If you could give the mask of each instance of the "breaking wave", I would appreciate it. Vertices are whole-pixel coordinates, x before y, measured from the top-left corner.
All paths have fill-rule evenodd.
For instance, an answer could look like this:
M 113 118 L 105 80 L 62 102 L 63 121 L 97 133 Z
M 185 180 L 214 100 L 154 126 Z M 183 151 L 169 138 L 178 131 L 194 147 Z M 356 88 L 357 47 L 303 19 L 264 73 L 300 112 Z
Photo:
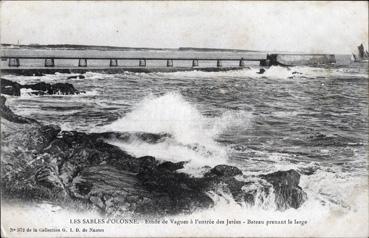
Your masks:
M 177 162 L 180 161 L 190 161 L 187 167 L 201 167 L 207 165 L 214 165 L 227 162 L 227 148 L 215 141 L 218 135 L 230 128 L 240 126 L 247 127 L 251 116 L 249 112 L 231 111 L 226 111 L 219 117 L 205 117 L 201 113 L 194 105 L 184 99 L 182 95 L 176 92 L 171 92 L 164 95 L 156 97 L 151 95 L 143 99 L 132 111 L 128 113 L 122 118 L 110 124 L 98 129 L 99 131 L 138 132 L 157 133 L 166 133 L 172 136 L 159 144 L 150 144 L 137 140 L 129 143 L 125 143 L 114 141 L 109 142 L 121 147 L 136 156 L 150 155 L 159 159 Z

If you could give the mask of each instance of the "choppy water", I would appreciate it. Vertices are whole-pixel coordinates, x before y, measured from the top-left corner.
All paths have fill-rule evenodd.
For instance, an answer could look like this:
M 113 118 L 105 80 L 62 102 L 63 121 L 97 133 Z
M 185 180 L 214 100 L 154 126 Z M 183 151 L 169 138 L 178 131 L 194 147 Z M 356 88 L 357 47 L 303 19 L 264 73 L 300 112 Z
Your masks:
M 368 143 L 368 65 L 349 66 L 328 68 L 290 67 L 292 68 L 272 67 L 263 74 L 257 74 L 258 69 L 254 68 L 228 72 L 213 72 L 139 73 L 114 74 L 86 73 L 84 79 L 67 80 L 79 89 L 87 92 L 77 96 L 30 96 L 27 92 L 23 92 L 21 97 L 10 98 L 8 103 L 15 112 L 48 123 L 59 124 L 64 130 L 95 131 L 128 131 L 165 132 L 170 133 L 173 137 L 158 144 L 152 145 L 137 140 L 126 143 L 110 141 L 136 156 L 151 155 L 163 160 L 178 161 L 191 161 L 184 171 L 198 176 L 201 166 L 225 163 L 234 164 L 241 168 L 245 174 L 258 174 L 293 168 L 303 173 L 300 186 L 308 193 L 308 201 L 300 210 L 309 213 L 313 207 L 319 210 L 334 210 L 344 214 L 353 213 L 367 209 Z M 67 74 L 57 74 L 40 77 L 10 76 L 4 77 L 23 83 L 39 82 L 66 82 Z

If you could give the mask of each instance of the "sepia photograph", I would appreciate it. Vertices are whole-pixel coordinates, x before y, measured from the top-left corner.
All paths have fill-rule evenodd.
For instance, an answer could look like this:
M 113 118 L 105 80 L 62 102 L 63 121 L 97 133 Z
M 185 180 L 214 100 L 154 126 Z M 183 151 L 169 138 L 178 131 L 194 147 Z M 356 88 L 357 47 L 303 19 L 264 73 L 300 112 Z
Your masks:
M 1 237 L 358 237 L 369 237 L 368 152 L 368 86 L 369 70 L 368 1 L 6 1 L 0 1 L 0 34 L 1 196 Z

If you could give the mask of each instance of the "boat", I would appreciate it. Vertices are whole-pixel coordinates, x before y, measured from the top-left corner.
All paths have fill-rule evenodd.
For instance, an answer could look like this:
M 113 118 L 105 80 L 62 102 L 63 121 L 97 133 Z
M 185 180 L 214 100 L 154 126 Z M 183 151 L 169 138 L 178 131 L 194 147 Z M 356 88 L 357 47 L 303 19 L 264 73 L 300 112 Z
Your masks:
M 368 62 L 369 56 L 369 54 L 367 50 L 365 50 L 363 44 L 362 44 L 358 46 L 358 53 L 356 56 L 353 52 L 352 57 L 352 61 L 357 62 Z

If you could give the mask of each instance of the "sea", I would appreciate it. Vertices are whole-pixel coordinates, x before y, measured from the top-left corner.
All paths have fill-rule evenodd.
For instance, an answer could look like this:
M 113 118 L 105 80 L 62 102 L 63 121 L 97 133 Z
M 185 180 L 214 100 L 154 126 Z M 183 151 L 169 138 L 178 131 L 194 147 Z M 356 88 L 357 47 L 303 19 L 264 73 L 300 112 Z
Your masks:
M 241 70 L 218 72 L 203 72 L 199 71 L 160 73 L 131 73 L 111 74 L 86 72 L 83 78 L 67 79 L 71 74 L 56 74 L 40 76 L 26 76 L 4 75 L 2 77 L 22 83 L 46 83 L 69 82 L 84 93 L 77 95 L 36 96 L 24 89 L 20 97 L 8 97 L 8 105 L 17 114 L 35 119 L 47 124 L 57 124 L 64 130 L 74 130 L 86 132 L 103 132 L 107 131 L 167 133 L 173 136 L 156 144 L 149 144 L 139 139 L 127 142 L 108 141 L 137 157 L 149 155 L 163 161 L 189 161 L 182 171 L 196 177 L 202 175 L 203 167 L 224 164 L 234 165 L 241 169 L 246 176 L 251 176 L 285 170 L 294 169 L 301 174 L 300 186 L 308 194 L 308 199 L 300 208 L 277 212 L 273 199 L 260 199 L 254 207 L 236 204 L 230 196 L 214 196 L 215 207 L 189 215 L 177 215 L 175 219 L 198 219 L 274 220 L 307 221 L 296 225 L 229 225 L 229 229 L 221 226 L 181 226 L 181 235 L 192 234 L 193 229 L 198 229 L 198 235 L 219 236 L 267 235 L 272 236 L 314 235 L 335 236 L 368 234 L 368 209 L 368 64 L 348 63 L 326 67 L 313 67 L 303 66 L 289 67 L 273 66 L 266 69 L 265 73 L 259 74 L 259 66 L 252 66 Z M 126 229 L 124 234 L 147 235 L 172 235 L 180 229 L 174 225 L 163 230 L 154 228 L 150 232 L 133 227 L 131 233 Z

